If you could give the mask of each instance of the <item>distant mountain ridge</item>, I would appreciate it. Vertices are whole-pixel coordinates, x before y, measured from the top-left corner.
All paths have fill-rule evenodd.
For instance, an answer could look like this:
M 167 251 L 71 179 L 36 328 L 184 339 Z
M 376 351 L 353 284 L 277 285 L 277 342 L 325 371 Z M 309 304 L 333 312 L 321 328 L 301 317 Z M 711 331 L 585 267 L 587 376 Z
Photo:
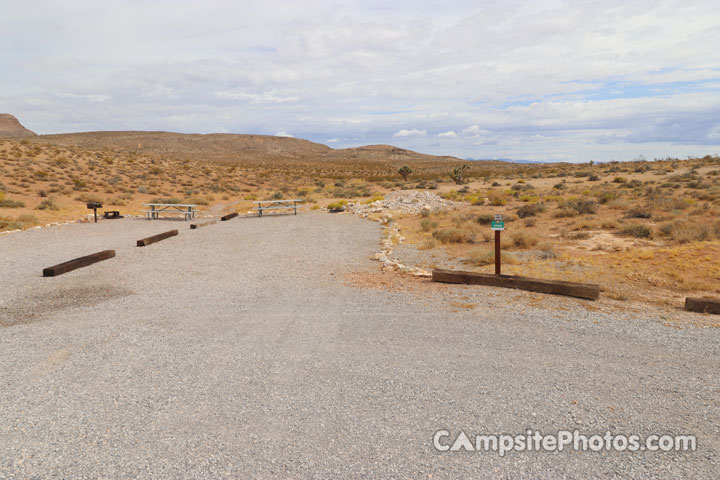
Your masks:
M 122 131 L 98 131 L 66 134 L 41 135 L 37 137 L 38 141 L 65 146 L 74 145 L 79 147 L 98 150 L 108 148 L 128 152 L 144 153 L 227 162 L 260 163 L 339 163 L 356 162 L 401 164 L 434 163 L 462 163 L 467 161 L 455 157 L 428 155 L 390 145 L 372 145 L 341 149 L 334 149 L 326 145 L 299 138 L 248 134 L 188 134 L 168 132 Z M 504 162 L 489 162 L 501 165 L 508 165 Z
M 452 156 L 440 156 L 424 154 L 390 145 L 371 145 L 340 149 L 334 149 L 326 145 L 299 138 L 267 135 L 218 133 L 206 134 L 189 134 L 159 131 L 99 131 L 43 135 L 38 135 L 24 128 L 14 116 L 5 113 L 0 118 L 0 136 L 15 137 L 33 137 L 33 141 L 62 146 L 73 146 L 94 150 L 109 149 L 124 152 L 164 156 L 193 160 L 272 165 L 277 164 L 328 164 L 359 163 L 396 165 L 462 163 L 468 161 Z M 507 162 L 486 160 L 487 165 L 508 166 Z
M 37 134 L 23 126 L 15 116 L 3 112 L 0 116 L 0 137 L 8 137 L 12 138 L 25 137 L 35 137 Z

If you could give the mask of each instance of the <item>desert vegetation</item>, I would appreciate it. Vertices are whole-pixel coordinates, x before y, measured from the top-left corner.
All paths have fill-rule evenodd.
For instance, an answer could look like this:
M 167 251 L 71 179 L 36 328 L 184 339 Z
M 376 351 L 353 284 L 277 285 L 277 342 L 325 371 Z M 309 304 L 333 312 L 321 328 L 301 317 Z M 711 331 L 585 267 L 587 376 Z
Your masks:
M 683 291 L 720 292 L 720 158 L 715 157 L 581 164 L 516 164 L 500 162 L 468 162 L 427 156 L 411 161 L 413 153 L 382 146 L 346 150 L 344 158 L 333 152 L 316 162 L 304 157 L 292 159 L 270 158 L 267 162 L 235 160 L 226 155 L 209 158 L 158 152 L 163 149 L 138 149 L 50 143 L 47 137 L 0 140 L 0 230 L 23 229 L 57 220 L 72 219 L 87 213 L 85 202 L 100 201 L 105 207 L 139 214 L 145 201 L 193 203 L 220 211 L 246 211 L 254 200 L 302 198 L 310 207 L 342 211 L 350 202 L 371 203 L 391 191 L 411 189 L 428 190 L 454 202 L 455 208 L 396 218 L 406 238 L 421 250 L 440 250 L 470 268 L 489 269 L 494 259 L 489 225 L 495 214 L 503 214 L 507 226 L 502 239 L 507 272 L 601 283 L 608 286 L 608 295 L 625 299 L 630 284 L 642 295 L 659 288 L 661 299 Z

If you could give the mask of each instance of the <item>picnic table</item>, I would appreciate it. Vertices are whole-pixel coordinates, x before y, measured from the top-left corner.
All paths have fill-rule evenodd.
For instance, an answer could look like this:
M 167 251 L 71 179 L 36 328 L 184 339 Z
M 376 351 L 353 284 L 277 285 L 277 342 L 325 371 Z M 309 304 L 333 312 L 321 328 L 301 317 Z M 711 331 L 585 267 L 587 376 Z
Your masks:
M 253 209 L 258 211 L 258 215 L 260 218 L 265 210 L 287 210 L 292 209 L 297 216 L 297 204 L 304 201 L 301 199 L 285 199 L 283 200 L 255 201 L 254 203 L 258 205 Z
M 146 203 L 142 205 L 151 208 L 145 211 L 147 219 L 150 220 L 159 218 L 159 214 L 171 213 L 176 214 L 179 212 L 183 214 L 185 220 L 189 220 L 195 217 L 196 213 L 195 204 L 172 204 L 150 203 Z

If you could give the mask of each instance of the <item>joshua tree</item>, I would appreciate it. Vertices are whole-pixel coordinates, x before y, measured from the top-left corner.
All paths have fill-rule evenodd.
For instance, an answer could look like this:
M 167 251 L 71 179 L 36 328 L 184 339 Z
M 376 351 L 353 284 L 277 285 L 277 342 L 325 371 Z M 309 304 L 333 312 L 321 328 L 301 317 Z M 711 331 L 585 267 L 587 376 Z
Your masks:
M 451 174 L 451 177 L 456 184 L 460 185 L 464 182 L 465 172 L 469 169 L 468 165 L 464 164 L 459 166 L 454 167 Z
M 408 165 L 404 165 L 398 169 L 397 173 L 402 176 L 403 180 L 407 181 L 408 176 L 413 173 L 413 170 Z

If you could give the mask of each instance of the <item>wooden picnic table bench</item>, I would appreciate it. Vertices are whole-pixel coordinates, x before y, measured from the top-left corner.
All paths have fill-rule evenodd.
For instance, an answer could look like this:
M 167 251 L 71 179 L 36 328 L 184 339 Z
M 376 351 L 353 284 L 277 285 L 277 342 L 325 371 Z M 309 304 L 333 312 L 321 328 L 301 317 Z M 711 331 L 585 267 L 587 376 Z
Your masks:
M 147 203 L 142 205 L 150 207 L 150 209 L 144 211 L 148 220 L 157 219 L 160 214 L 171 213 L 177 214 L 179 212 L 183 214 L 186 221 L 195 218 L 196 212 L 195 207 L 198 205 L 192 204 L 171 204 Z
M 254 203 L 258 205 L 253 210 L 258 211 L 258 216 L 261 217 L 264 211 L 269 210 L 287 210 L 292 209 L 297 216 L 297 207 L 298 203 L 302 203 L 304 201 L 301 199 L 286 199 L 284 200 L 254 201 Z

